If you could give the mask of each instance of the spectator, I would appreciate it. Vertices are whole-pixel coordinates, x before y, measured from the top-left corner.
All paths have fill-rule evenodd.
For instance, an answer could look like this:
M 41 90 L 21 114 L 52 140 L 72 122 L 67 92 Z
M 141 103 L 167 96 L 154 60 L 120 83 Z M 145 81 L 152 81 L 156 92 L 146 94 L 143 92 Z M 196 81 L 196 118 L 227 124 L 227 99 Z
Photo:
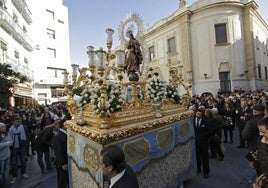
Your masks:
M 209 164 L 209 153 L 208 149 L 209 145 L 209 129 L 207 124 L 204 118 L 203 119 L 204 112 L 205 111 L 199 108 L 196 113 L 195 116 L 193 123 L 194 121 L 195 138 L 196 150 L 197 170 L 198 173 L 201 172 L 201 164 L 203 169 L 203 174 L 204 178 L 208 178 L 209 176 L 210 169 Z
M 30 157 L 29 151 L 30 143 L 30 131 L 28 127 L 31 125 L 29 125 L 30 123 L 27 118 L 26 114 L 24 114 L 21 116 L 22 120 L 22 124 L 24 127 L 25 132 L 27 140 L 26 145 L 26 149 L 27 157 Z
M 54 121 L 54 120 L 49 112 L 50 111 L 45 111 L 42 118 L 41 123 L 41 129 L 45 128 L 46 126 L 51 125 Z
M 5 188 L 6 186 L 6 180 L 7 168 L 9 163 L 10 153 L 10 148 L 12 141 L 10 137 L 8 132 L 6 130 L 6 126 L 4 123 L 0 123 L 0 186 L 1 188 Z
M 10 128 L 9 131 L 10 136 L 12 141 L 11 150 L 11 165 L 13 178 L 10 183 L 12 184 L 15 183 L 18 175 L 18 167 L 20 164 L 20 170 L 22 177 L 26 179 L 27 178 L 29 177 L 27 173 L 26 175 L 26 145 L 27 141 L 26 134 L 24 128 L 24 127 L 21 123 L 21 117 L 20 119 L 19 115 L 14 115 L 13 118 L 13 123 Z
M 54 135 L 53 133 L 54 127 L 58 122 L 57 121 L 52 124 L 48 126 L 45 127 L 39 134 L 35 136 L 34 143 L 35 150 L 37 151 L 37 158 L 38 164 L 41 170 L 41 173 L 47 173 L 45 172 L 53 168 L 50 161 L 50 152 L 49 148 L 50 148 L 52 143 L 52 139 Z M 45 157 L 46 169 L 45 168 L 43 161 L 43 157 Z
M 5 116 L 6 112 L 6 110 L 2 109 L 0 111 L 0 123 L 2 123 L 6 124 L 7 123 L 6 120 Z
M 30 141 L 31 151 L 32 155 L 35 155 L 35 151 L 33 143 L 35 136 L 36 125 L 36 121 L 33 115 L 31 114 L 33 113 L 29 113 L 27 117 L 29 124 L 27 126 L 30 136 Z
M 233 132 L 234 128 L 235 114 L 235 110 L 234 105 L 230 102 L 226 102 L 224 105 L 223 116 L 226 122 L 224 128 L 223 126 L 224 134 L 224 143 L 227 143 L 228 139 L 228 134 L 229 132 L 230 142 L 228 143 L 232 144 L 233 142 Z
M 253 119 L 249 120 L 246 124 L 242 133 L 242 137 L 247 141 L 248 145 L 249 151 L 254 151 L 258 148 L 257 147 L 259 136 L 259 132 L 257 124 L 258 121 L 264 117 L 264 106 L 260 105 L 255 105 L 253 108 Z
M 215 120 L 215 121 L 213 125 L 212 134 L 212 142 L 210 143 L 211 147 L 211 154 L 213 157 L 219 156 L 218 160 L 222 161 L 224 159 L 224 155 L 222 149 L 221 150 L 222 138 L 222 129 L 225 123 L 225 122 L 222 116 L 218 114 L 218 110 L 217 108 L 213 108 L 212 111 L 213 116 Z
M 67 147 L 67 134 L 66 129 L 64 126 L 64 122 L 68 119 L 61 119 L 58 124 L 59 130 L 57 134 L 53 137 L 52 141 L 52 145 L 56 159 L 56 163 L 57 179 L 57 184 L 58 188 L 64 188 L 69 187 L 68 172 L 68 166 Z
M 238 128 L 239 134 L 239 146 L 238 144 L 237 148 L 245 148 L 246 146 L 246 142 L 244 138 L 242 137 L 242 133 L 246 124 L 246 122 L 250 119 L 252 112 L 251 108 L 248 105 L 248 103 L 246 99 L 242 99 L 241 102 L 240 106 L 236 111 L 236 123 Z
M 259 145 L 258 144 L 257 155 L 257 159 L 255 162 L 254 167 L 256 168 L 257 176 L 259 176 L 264 173 L 268 174 L 268 117 L 264 117 L 259 121 L 258 122 L 259 135 L 263 137 L 262 138 Z
M 104 147 L 102 151 L 100 153 L 100 166 L 104 175 L 108 176 L 110 179 L 110 188 L 121 188 L 125 187 L 130 188 L 139 188 L 138 180 L 137 179 L 135 174 L 130 166 L 126 164 L 125 157 L 123 150 L 119 147 L 115 145 L 109 145 L 111 146 Z

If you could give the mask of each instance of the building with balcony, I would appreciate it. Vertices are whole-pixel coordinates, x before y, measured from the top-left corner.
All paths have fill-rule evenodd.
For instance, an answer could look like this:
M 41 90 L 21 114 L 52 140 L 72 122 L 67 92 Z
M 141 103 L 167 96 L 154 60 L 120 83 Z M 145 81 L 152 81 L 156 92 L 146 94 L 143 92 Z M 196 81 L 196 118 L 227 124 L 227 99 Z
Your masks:
M 19 72 L 29 78 L 30 82 L 22 84 L 15 85 L 14 88 L 11 88 L 14 94 L 11 100 L 11 105 L 32 104 L 32 92 L 33 94 L 32 88 L 33 74 L 31 54 L 33 50 L 33 44 L 30 38 L 30 29 L 32 21 L 31 17 L 31 13 L 28 8 L 27 4 L 21 0 L 0 0 L 0 63 L 4 64 L 5 63 L 10 65 L 15 72 Z
M 34 94 L 34 98 L 41 104 L 49 104 L 57 101 L 63 94 L 63 76 L 62 72 L 71 69 L 70 62 L 69 35 L 68 8 L 62 4 L 65 2 L 62 0 L 48 0 L 44 1 L 30 0 L 28 2 L 32 15 L 32 34 L 31 36 L 34 42 L 34 49 L 32 53 L 32 57 L 34 62 L 34 82 L 33 86 Z
M 268 25 L 258 12 L 258 6 L 254 0 L 198 0 L 190 5 L 184 0 L 180 0 L 177 10 L 168 17 L 160 20 L 146 31 L 145 37 L 148 48 L 149 67 L 155 68 L 166 80 L 168 79 L 167 58 L 166 52 L 170 53 L 172 65 L 183 66 L 183 76 L 184 80 L 189 79 L 186 73 L 192 73 L 192 77 L 191 81 L 193 94 L 201 94 L 208 91 L 215 94 L 220 90 L 223 92 L 233 91 L 234 89 L 253 90 L 261 89 L 268 90 Z

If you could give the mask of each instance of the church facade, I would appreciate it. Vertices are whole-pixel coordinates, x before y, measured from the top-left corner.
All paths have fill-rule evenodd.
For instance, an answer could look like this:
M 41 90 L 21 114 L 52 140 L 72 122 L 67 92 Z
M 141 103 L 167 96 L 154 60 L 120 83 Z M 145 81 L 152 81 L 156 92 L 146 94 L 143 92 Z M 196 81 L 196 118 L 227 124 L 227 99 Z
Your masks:
M 167 64 L 168 60 L 166 52 L 170 53 L 172 65 L 183 65 L 183 79 L 187 80 L 186 76 L 191 74 L 192 94 L 201 94 L 204 92 L 210 92 L 216 95 L 218 91 L 225 92 L 232 91 L 236 89 L 249 90 L 268 89 L 268 25 L 258 12 L 258 6 L 255 1 L 247 0 L 238 0 L 234 1 L 220 0 L 198 0 L 189 6 L 186 1 L 180 0 L 178 9 L 168 17 L 160 20 L 145 32 L 145 38 L 148 49 L 149 61 L 148 66 L 153 68 L 160 73 L 165 80 L 168 80 L 168 69 Z

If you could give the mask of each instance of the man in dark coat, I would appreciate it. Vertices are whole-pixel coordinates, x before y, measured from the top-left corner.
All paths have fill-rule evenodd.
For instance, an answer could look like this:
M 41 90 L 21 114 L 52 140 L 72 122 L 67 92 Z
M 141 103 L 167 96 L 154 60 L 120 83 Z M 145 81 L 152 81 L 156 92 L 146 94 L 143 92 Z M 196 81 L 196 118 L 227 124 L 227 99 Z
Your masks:
M 262 136 L 262 138 L 258 146 L 257 153 L 257 160 L 254 166 L 255 166 L 257 174 L 257 176 L 259 176 L 264 173 L 268 174 L 268 117 L 265 117 L 258 121 L 258 127 L 260 136 Z
M 264 117 L 264 106 L 260 105 L 254 105 L 253 108 L 253 118 L 247 122 L 243 130 L 242 134 L 242 138 L 246 140 L 248 144 L 248 147 L 249 151 L 254 151 L 257 149 L 257 145 L 259 140 L 259 132 L 257 124 L 258 121 Z
M 46 170 L 49 170 L 53 168 L 52 167 L 50 160 L 50 152 L 49 148 L 51 147 L 51 144 L 53 136 L 54 123 L 44 128 L 39 134 L 35 136 L 35 138 L 33 142 L 34 148 L 37 152 L 37 158 L 38 164 L 41 170 L 41 173 L 46 173 Z M 45 157 L 46 169 L 45 168 L 43 160 L 44 155 Z
M 69 187 L 68 174 L 68 167 L 67 148 L 67 134 L 65 126 L 64 128 L 64 123 L 66 120 L 67 119 L 63 119 L 58 123 L 59 129 L 59 130 L 57 134 L 53 137 L 52 142 L 52 147 L 53 147 L 56 160 L 57 181 L 57 187 L 60 188 L 64 188 Z
M 110 188 L 139 188 L 139 185 L 135 174 L 130 166 L 126 164 L 123 150 L 119 147 L 115 145 L 109 145 L 111 146 L 104 147 L 100 154 L 100 166 L 104 175 L 108 176 L 110 179 Z
M 242 137 L 242 133 L 247 122 L 251 118 L 252 114 L 252 110 L 249 106 L 247 101 L 245 100 L 247 99 L 242 99 L 241 101 L 240 108 L 239 106 L 236 110 L 236 124 L 238 128 L 239 132 L 239 146 L 238 144 L 237 148 L 244 148 L 246 147 L 246 143 L 244 138 Z
M 204 118 L 203 119 L 204 113 L 205 112 L 201 109 L 198 109 L 196 113 L 195 117 L 193 120 L 194 127 L 195 133 L 196 153 L 197 167 L 197 171 L 198 173 L 201 172 L 201 166 L 202 164 L 204 178 L 208 178 L 210 169 L 209 164 L 209 133 L 208 126 Z

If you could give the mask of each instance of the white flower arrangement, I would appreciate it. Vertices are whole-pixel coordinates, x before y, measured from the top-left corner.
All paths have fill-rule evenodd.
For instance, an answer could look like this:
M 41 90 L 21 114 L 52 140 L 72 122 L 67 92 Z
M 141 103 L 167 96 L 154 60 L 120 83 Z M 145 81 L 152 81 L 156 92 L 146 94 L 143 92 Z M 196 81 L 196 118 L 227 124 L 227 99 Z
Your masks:
M 166 98 L 167 93 L 166 90 L 166 83 L 164 81 L 160 80 L 158 73 L 154 73 L 150 78 L 148 78 L 146 86 L 147 89 L 146 94 L 149 99 L 154 102 L 159 101 L 160 101 L 165 98 Z
M 166 90 L 167 93 L 166 98 L 173 99 L 176 104 L 180 103 L 180 99 L 181 99 L 179 94 L 178 92 L 178 88 L 176 86 L 172 85 L 167 85 Z
M 100 95 L 101 95 L 100 91 L 100 87 L 99 85 L 95 85 L 89 84 L 81 93 L 81 98 L 79 101 L 77 106 L 79 107 L 79 108 L 84 106 L 85 104 L 89 104 L 94 107 L 93 108 L 97 114 L 100 113 L 100 107 L 99 109 L 100 103 Z M 122 110 L 121 109 L 121 106 L 123 102 L 123 100 L 121 88 L 120 84 L 116 82 L 108 82 L 107 85 L 107 90 L 108 102 L 107 107 L 109 112 L 111 113 Z

